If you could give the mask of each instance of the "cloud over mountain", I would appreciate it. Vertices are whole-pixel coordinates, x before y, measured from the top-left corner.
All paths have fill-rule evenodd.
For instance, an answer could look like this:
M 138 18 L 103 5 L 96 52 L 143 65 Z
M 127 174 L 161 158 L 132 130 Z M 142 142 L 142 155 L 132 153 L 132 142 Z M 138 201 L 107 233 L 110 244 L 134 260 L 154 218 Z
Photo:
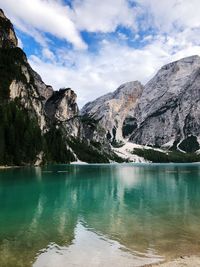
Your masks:
M 105 1 L 89 0 L 35 0 L 29 1 L 21 0 L 17 1 L 11 0 L 4 1 L 0 0 L 0 5 L 13 21 L 22 45 L 35 69 L 40 72 L 45 82 L 52 84 L 57 88 L 65 86 L 71 86 L 77 91 L 81 105 L 107 92 L 115 89 L 123 82 L 139 79 L 144 83 L 165 63 L 195 54 L 200 54 L 200 21 L 199 14 L 200 2 L 196 0 L 171 0 L 167 1 L 149 0 L 109 0 Z

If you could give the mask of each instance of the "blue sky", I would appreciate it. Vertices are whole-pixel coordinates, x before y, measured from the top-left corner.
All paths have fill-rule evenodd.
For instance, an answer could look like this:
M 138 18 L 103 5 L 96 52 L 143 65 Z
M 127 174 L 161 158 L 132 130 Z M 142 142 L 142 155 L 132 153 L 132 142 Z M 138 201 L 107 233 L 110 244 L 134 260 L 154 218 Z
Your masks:
M 200 55 L 200 18 L 199 14 L 200 6 L 200 0 L 170 0 L 166 1 L 154 0 L 57 0 L 0 0 L 0 6 L 13 23 L 19 40 L 19 44 L 27 54 L 30 64 L 41 76 L 46 84 L 51 84 L 56 90 L 62 87 L 71 87 L 77 93 L 80 106 L 101 95 L 116 89 L 122 83 L 139 79 L 144 85 L 163 64 L 185 57 L 196 54 Z

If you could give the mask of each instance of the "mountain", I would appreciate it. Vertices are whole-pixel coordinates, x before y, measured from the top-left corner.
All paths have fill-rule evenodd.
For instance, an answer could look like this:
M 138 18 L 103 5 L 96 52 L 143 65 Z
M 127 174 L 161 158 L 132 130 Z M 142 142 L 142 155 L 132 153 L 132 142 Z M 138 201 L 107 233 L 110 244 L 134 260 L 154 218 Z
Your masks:
M 13 26 L 9 19 L 7 19 L 2 9 L 0 9 L 0 47 L 3 48 L 12 48 L 17 46 L 18 42 L 17 38 L 15 34 Z
M 63 88 L 58 91 L 54 91 L 52 87 L 44 83 L 41 78 L 31 67 L 23 50 L 17 47 L 17 40 L 13 26 L 2 10 L 0 10 L 0 111 L 1 120 L 0 125 L 0 164 L 16 165 L 39 164 L 47 162 L 67 163 L 72 161 L 79 160 L 90 162 L 107 162 L 118 158 L 110 149 L 109 144 L 105 138 L 105 131 L 95 120 L 82 118 L 79 113 L 79 109 L 76 100 L 76 94 L 71 88 Z
M 191 56 L 163 66 L 153 78 L 144 86 L 137 82 L 133 82 L 122 85 L 115 91 L 97 99 L 85 105 L 82 110 L 82 114 L 99 120 L 107 132 L 107 136 L 110 140 L 111 144 L 116 140 L 126 143 L 128 141 L 137 144 L 145 146 L 177 150 L 191 153 L 199 150 L 200 138 L 200 56 Z
M 159 147 L 175 147 L 191 153 L 199 149 L 200 137 L 200 56 L 191 56 L 163 66 L 158 72 L 144 87 L 144 89 L 136 108 L 134 116 L 137 122 L 138 126 L 131 135 L 130 140 L 134 143 Z
M 116 90 L 112 93 L 109 93 L 103 96 L 98 98 L 94 101 L 88 103 L 82 108 L 81 113 L 83 116 L 87 116 L 95 119 L 99 121 L 99 122 L 106 131 L 107 139 L 111 141 L 112 144 L 116 144 L 119 143 L 131 133 L 135 127 L 134 111 L 138 101 L 140 98 L 143 91 L 143 87 L 141 83 L 137 81 L 133 81 L 135 82 L 130 82 L 123 84 Z
M 44 83 L 39 75 L 31 67 L 23 50 L 17 47 L 18 42 L 12 23 L 0 9 L 0 145 L 0 165 L 37 165 L 47 163 L 69 163 L 75 161 L 82 161 L 92 163 L 102 163 L 132 161 L 142 162 L 146 160 L 163 162 L 200 161 L 199 157 L 196 153 L 200 148 L 200 58 L 196 56 L 188 57 L 166 65 L 144 86 L 138 81 L 130 82 L 123 84 L 113 92 L 105 95 L 85 105 L 80 112 L 76 100 L 76 94 L 71 88 L 65 87 L 55 91 L 51 86 Z M 180 151 L 174 153 L 170 151 Z

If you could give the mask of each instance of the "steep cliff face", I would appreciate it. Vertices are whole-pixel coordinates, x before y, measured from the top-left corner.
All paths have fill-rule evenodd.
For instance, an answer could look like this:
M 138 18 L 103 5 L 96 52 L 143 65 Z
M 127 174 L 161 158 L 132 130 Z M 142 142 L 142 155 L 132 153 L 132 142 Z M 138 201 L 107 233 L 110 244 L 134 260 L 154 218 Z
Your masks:
M 65 89 L 60 89 L 59 91 L 55 91 L 52 95 L 46 102 L 45 106 L 45 110 L 47 115 L 51 120 L 55 120 L 63 122 L 68 120 L 76 116 L 78 116 L 79 112 L 76 100 L 77 97 L 73 90 L 69 88 Z
M 192 56 L 166 65 L 159 70 L 155 77 L 145 85 L 144 89 L 135 111 L 135 116 L 137 120 L 138 127 L 133 133 L 130 139 L 133 142 L 140 144 L 162 147 L 167 147 L 178 146 L 179 149 L 188 150 L 185 146 L 193 146 L 194 151 L 198 149 L 198 145 L 197 141 L 200 141 L 200 56 Z
M 31 116 L 36 117 L 40 127 L 42 131 L 47 128 L 45 115 L 43 106 L 45 101 L 51 96 L 53 92 L 52 88 L 44 84 L 41 78 L 30 66 L 27 60 L 25 53 L 21 49 L 17 47 L 17 39 L 13 27 L 12 23 L 7 19 L 2 10 L 0 10 L 0 65 L 1 69 L 0 76 L 0 101 L 19 99 L 18 100 L 21 104 L 31 115 Z
M 17 39 L 11 22 L 7 19 L 2 10 L 0 10 L 0 108 L 0 115 L 2 119 L 0 123 L 0 164 L 30 164 L 47 161 L 48 162 L 69 162 L 79 159 L 90 162 L 108 162 L 108 158 L 111 153 L 105 138 L 105 132 L 97 124 L 90 121 L 85 121 L 79 114 L 79 110 L 76 101 L 76 94 L 70 88 L 54 91 L 52 87 L 44 83 L 41 78 L 31 67 L 28 62 L 25 54 L 21 49 L 17 47 Z
M 85 105 L 82 110 L 83 117 L 84 116 L 98 120 L 99 124 L 106 130 L 107 137 L 113 145 L 115 142 L 128 140 L 135 144 L 146 145 L 155 147 L 172 148 L 187 152 L 196 152 L 200 147 L 200 56 L 191 56 L 163 66 L 153 78 L 144 87 L 138 82 L 133 82 L 125 84 L 119 87 L 114 93 L 110 93 L 95 100 Z
M 41 78 L 31 67 L 28 62 L 25 54 L 21 49 L 17 47 L 17 39 L 11 22 L 7 19 L 2 10 L 0 10 L 0 65 L 1 69 L 0 76 L 0 97 L 1 101 L 18 99 L 21 105 L 34 117 L 36 117 L 40 127 L 43 132 L 47 131 L 52 121 L 65 121 L 78 115 L 78 108 L 76 102 L 76 94 L 71 90 L 66 90 L 54 91 L 52 87 L 44 83 Z
M 135 127 L 134 122 L 134 110 L 141 95 L 143 90 L 143 87 L 140 82 L 136 81 L 135 82 L 131 82 L 123 84 L 115 91 L 112 93 L 107 94 L 97 99 L 96 100 L 85 105 L 81 111 L 82 115 L 88 117 L 92 118 L 98 121 L 101 126 L 106 130 L 107 137 L 112 143 L 121 141 L 129 135 L 128 128 Z M 126 120 L 126 126 L 124 123 Z
M 79 115 L 79 110 L 78 106 L 76 102 L 77 96 L 73 90 L 69 88 L 65 88 L 67 89 L 61 89 L 58 91 L 54 91 L 50 98 L 46 101 L 45 106 L 45 112 L 48 120 L 50 124 L 53 123 L 58 127 L 62 127 L 67 135 L 69 135 L 75 137 L 80 138 L 81 128 L 81 121 Z
M 125 83 L 112 93 L 107 94 L 85 105 L 80 113 L 77 105 L 75 92 L 69 88 L 54 91 L 52 87 L 44 83 L 41 78 L 31 67 L 24 52 L 17 45 L 17 39 L 12 24 L 5 16 L 2 10 L 0 10 L 0 118 L 0 164 L 31 164 L 44 161 L 51 162 L 70 162 L 78 159 L 87 162 L 97 162 L 122 161 L 115 153 L 117 148 L 126 142 L 126 147 L 116 151 L 118 155 L 125 153 L 129 147 L 134 147 L 129 142 L 145 145 L 160 147 L 174 148 L 183 151 L 192 152 L 200 150 L 200 58 L 196 56 L 185 58 L 166 65 L 143 87 L 139 81 Z M 132 155 L 132 150 L 127 152 Z M 115 146 L 115 151 L 111 149 Z
M 18 42 L 14 31 L 13 26 L 9 19 L 7 19 L 2 9 L 0 9 L 0 47 L 3 48 L 11 48 L 16 47 Z
M 37 118 L 39 124 L 42 131 L 47 127 L 46 122 L 44 111 L 44 104 L 46 100 L 53 92 L 52 88 L 44 84 L 39 75 L 36 75 L 28 63 L 26 56 L 22 50 L 17 47 L 12 48 L 0 49 L 0 65 L 1 69 L 0 78 L 0 99 L 5 101 L 10 99 L 11 100 L 18 99 L 23 107 L 27 109 L 28 112 Z

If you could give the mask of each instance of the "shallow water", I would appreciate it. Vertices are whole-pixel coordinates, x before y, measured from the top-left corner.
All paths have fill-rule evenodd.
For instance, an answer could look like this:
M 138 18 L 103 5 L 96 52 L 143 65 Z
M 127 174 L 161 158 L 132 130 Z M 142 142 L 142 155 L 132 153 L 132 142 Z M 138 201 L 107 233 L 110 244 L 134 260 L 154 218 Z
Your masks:
M 137 266 L 189 254 L 197 254 L 200 250 L 200 165 L 196 164 L 186 165 L 182 164 L 144 165 L 126 164 L 122 165 L 68 165 L 50 166 L 43 168 L 28 168 L 0 170 L 0 267 L 46 267 L 97 266 Z

